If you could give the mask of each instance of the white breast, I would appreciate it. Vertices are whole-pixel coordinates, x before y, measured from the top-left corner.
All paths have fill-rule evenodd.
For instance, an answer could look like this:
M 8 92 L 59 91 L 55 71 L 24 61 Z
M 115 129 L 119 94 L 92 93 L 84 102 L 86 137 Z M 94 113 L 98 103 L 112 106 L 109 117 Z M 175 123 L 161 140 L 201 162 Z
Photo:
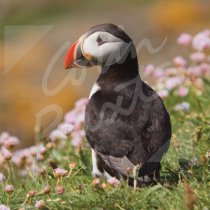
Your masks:
M 90 93 L 89 98 L 89 100 L 92 96 L 93 95 L 98 91 L 100 90 L 100 86 L 96 83 L 95 83 L 92 88 Z

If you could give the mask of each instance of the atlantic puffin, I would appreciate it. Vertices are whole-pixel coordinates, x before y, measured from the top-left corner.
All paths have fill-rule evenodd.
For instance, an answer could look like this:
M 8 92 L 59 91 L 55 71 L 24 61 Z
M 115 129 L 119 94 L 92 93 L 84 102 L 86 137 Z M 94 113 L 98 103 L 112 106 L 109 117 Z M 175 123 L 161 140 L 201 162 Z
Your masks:
M 161 167 L 161 160 L 163 156 L 167 151 L 170 143 L 171 133 L 171 128 L 170 117 L 161 99 L 155 91 L 140 78 L 137 55 L 135 46 L 131 38 L 120 27 L 109 23 L 97 25 L 91 28 L 74 43 L 68 51 L 64 63 L 65 69 L 72 68 L 80 68 L 96 66 L 100 66 L 100 74 L 90 93 L 88 102 L 85 113 L 85 129 L 86 137 L 92 149 L 92 162 L 93 166 L 92 173 L 93 177 L 104 177 L 108 179 L 111 177 L 128 179 L 130 185 L 133 185 L 134 173 L 134 168 L 138 165 L 137 181 L 139 186 L 143 184 L 151 184 L 158 178 Z

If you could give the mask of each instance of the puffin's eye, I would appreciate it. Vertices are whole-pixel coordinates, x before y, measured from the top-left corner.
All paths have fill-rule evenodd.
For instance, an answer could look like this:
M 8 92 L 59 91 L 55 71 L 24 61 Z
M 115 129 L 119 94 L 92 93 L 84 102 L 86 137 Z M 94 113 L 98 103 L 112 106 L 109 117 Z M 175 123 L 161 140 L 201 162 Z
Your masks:
M 101 35 L 99 35 L 96 41 L 97 41 L 98 45 L 101 45 L 105 43 L 100 36 Z

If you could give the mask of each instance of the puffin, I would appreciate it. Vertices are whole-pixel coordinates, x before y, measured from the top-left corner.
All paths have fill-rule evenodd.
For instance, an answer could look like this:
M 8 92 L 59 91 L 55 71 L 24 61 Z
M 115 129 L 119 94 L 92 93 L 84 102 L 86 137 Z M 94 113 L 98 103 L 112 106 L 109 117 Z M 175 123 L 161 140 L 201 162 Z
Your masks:
M 100 67 L 100 72 L 97 80 L 93 86 L 91 91 L 85 113 L 85 132 L 86 138 L 92 150 L 92 175 L 95 177 L 102 177 L 108 179 L 114 177 L 118 179 L 124 178 L 132 187 L 135 179 L 138 186 L 155 183 L 160 178 L 161 160 L 169 148 L 171 136 L 171 126 L 170 117 L 159 95 L 147 84 L 142 80 L 140 74 L 136 49 L 133 41 L 125 32 L 125 31 L 116 25 L 109 23 L 97 25 L 92 27 L 75 42 L 68 50 L 64 63 L 65 69 L 78 68 L 87 68 L 95 66 Z

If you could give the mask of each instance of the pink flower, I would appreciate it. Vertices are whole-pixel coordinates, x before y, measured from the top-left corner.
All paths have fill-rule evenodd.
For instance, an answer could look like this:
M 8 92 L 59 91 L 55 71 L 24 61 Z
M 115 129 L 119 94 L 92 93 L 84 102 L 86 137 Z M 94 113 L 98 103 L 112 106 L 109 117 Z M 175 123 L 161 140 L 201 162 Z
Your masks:
M 177 76 L 178 77 L 172 77 L 167 80 L 165 86 L 166 84 L 166 88 L 169 90 L 173 89 L 178 86 L 183 82 L 181 78 Z
M 9 207 L 2 204 L 0 204 L 0 210 L 10 210 L 10 208 Z
M 115 187 L 119 187 L 120 183 L 120 181 L 114 177 L 113 178 L 109 178 L 107 181 L 109 184 Z
M 1 150 L 2 156 L 7 160 L 11 160 L 12 156 L 12 154 L 9 150 L 4 147 L 2 147 Z
M 164 73 L 162 69 L 157 69 L 153 72 L 153 76 L 157 79 L 165 75 L 164 74 Z
M 72 141 L 71 142 L 74 147 L 79 147 L 82 143 L 82 137 L 79 132 L 78 130 L 77 132 L 73 132 L 72 135 Z
M 5 140 L 4 145 L 7 149 L 11 149 L 17 145 L 18 145 L 20 141 L 19 140 L 17 137 L 11 136 L 9 137 Z
M 65 114 L 64 118 L 64 122 L 66 123 L 73 124 L 77 116 L 75 110 L 73 110 Z
M 188 102 L 182 102 L 184 103 L 177 104 L 174 108 L 175 111 L 188 111 L 190 106 Z
M 94 186 L 98 186 L 100 183 L 100 179 L 98 178 L 94 178 L 92 182 L 93 187 Z
M 13 185 L 6 185 L 5 187 L 5 191 L 8 193 L 11 193 L 15 190 L 14 189 Z
M 201 71 L 205 74 L 206 74 L 210 73 L 210 65 L 206 63 L 202 63 L 200 66 Z
M 161 89 L 163 90 L 160 90 L 157 92 L 158 94 L 161 98 L 165 98 L 169 95 L 169 91 L 165 89 Z
M 155 68 L 154 65 L 150 64 L 146 66 L 145 66 L 144 70 L 145 74 L 149 75 L 154 72 Z
M 38 200 L 37 202 L 36 200 L 35 206 L 36 208 L 41 209 L 45 209 L 46 205 L 46 204 L 44 200 Z
M 208 32 L 207 34 L 206 31 L 202 31 L 204 32 L 201 32 L 197 34 L 194 36 L 192 44 L 193 48 L 199 51 L 204 51 L 202 50 L 206 49 L 210 48 L 210 40 Z
M 187 33 L 184 33 L 180 35 L 177 40 L 177 43 L 181 45 L 187 46 L 191 43 L 192 39 L 192 36 L 191 35 Z
M 190 55 L 190 59 L 194 62 L 200 63 L 200 62 L 204 61 L 204 60 L 206 57 L 204 53 L 202 52 L 196 52 L 194 53 L 193 53 Z
M 184 97 L 188 94 L 189 90 L 188 88 L 184 87 L 180 87 L 178 90 L 178 94 L 180 97 Z
M 71 124 L 67 123 L 63 123 L 59 125 L 58 128 L 60 130 L 66 135 L 69 135 L 73 130 L 74 126 Z
M 186 61 L 182 56 L 178 56 L 174 58 L 173 61 L 174 64 L 179 67 L 184 67 L 186 65 Z
M 201 68 L 199 66 L 195 66 L 193 67 L 189 67 L 187 70 L 189 73 L 193 75 L 198 77 L 199 76 L 202 74 Z
M 78 108 L 80 108 L 86 106 L 88 102 L 88 98 L 83 98 L 79 99 L 75 104 L 75 107 Z
M 55 173 L 55 176 L 58 178 L 62 177 L 67 176 L 68 172 L 67 170 L 59 168 L 55 168 L 57 169 L 54 169 Z
M 56 194 L 60 195 L 64 193 L 65 190 L 64 189 L 62 186 L 58 185 L 57 187 L 56 185 Z
M 61 130 L 57 129 L 51 132 L 49 137 L 52 141 L 61 140 L 63 139 L 64 140 L 68 139 L 67 138 L 67 137 Z

